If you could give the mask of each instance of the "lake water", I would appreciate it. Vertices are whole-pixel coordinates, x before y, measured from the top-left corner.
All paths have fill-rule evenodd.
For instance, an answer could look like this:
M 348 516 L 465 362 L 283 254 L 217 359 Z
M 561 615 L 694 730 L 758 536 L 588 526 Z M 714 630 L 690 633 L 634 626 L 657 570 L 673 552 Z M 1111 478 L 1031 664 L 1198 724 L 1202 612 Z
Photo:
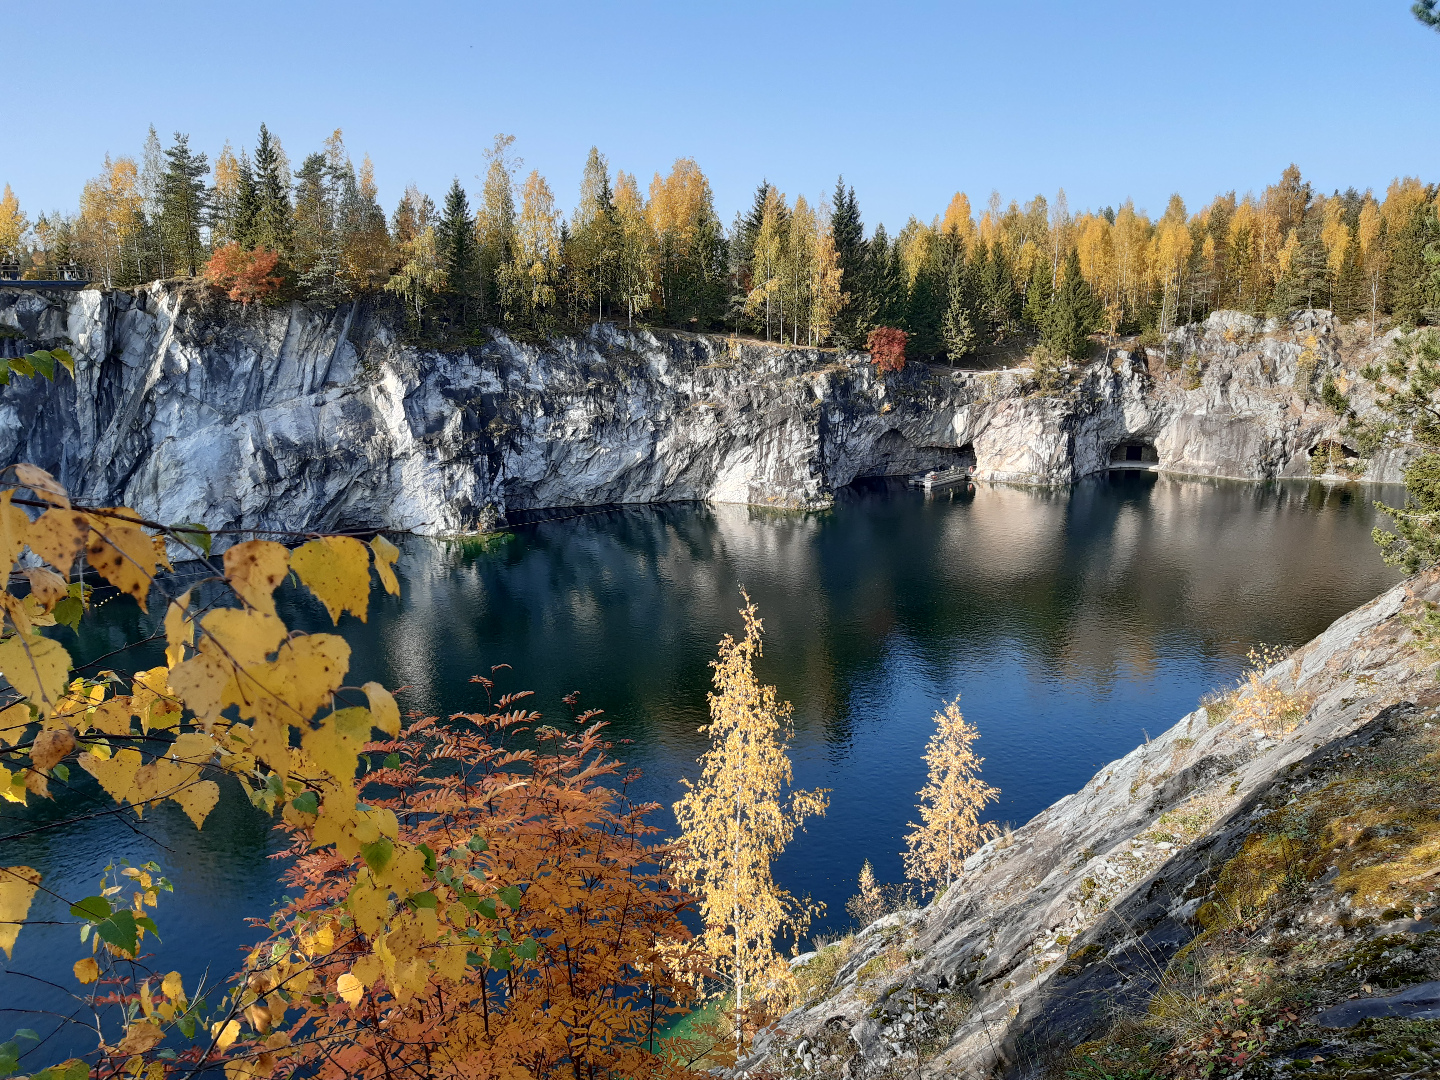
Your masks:
M 921 756 L 941 701 L 960 695 L 964 715 L 980 729 L 985 779 L 1003 792 L 992 817 L 1021 823 L 1190 710 L 1205 691 L 1234 680 L 1255 643 L 1298 645 L 1397 580 L 1370 541 L 1377 490 L 1303 483 L 1256 485 L 1117 472 L 1058 492 L 988 487 L 926 495 L 886 482 L 844 490 L 832 511 L 810 515 L 697 504 L 633 507 L 535 523 L 482 547 L 411 538 L 402 543 L 402 598 L 375 597 L 368 625 L 347 617 L 341 628 L 354 647 L 350 677 L 405 687 L 401 706 L 441 714 L 481 708 L 469 676 L 506 663 L 501 689 L 534 689 L 533 707 L 556 719 L 570 715 L 560 698 L 578 688 L 583 706 L 603 709 L 627 761 L 645 771 L 637 794 L 669 806 L 702 750 L 710 662 L 722 634 L 736 631 L 742 584 L 759 606 L 767 634 L 759 675 L 794 704 L 796 783 L 833 789 L 829 814 L 811 822 L 776 866 L 780 882 L 829 906 L 816 930 L 841 928 L 862 860 L 869 857 L 882 881 L 902 878 L 899 854 L 925 769 Z M 95 892 L 91 869 L 110 859 L 158 860 L 176 884 L 157 914 L 164 940 L 154 966 L 181 969 L 190 981 L 209 961 L 220 975 L 252 936 L 244 917 L 266 914 L 279 893 L 276 836 L 235 790 L 198 832 L 171 803 L 147 815 L 140 828 L 115 814 L 5 842 L 4 862 L 52 869 L 44 884 L 71 899 Z M 22 1025 L 48 1033 L 53 1021 L 13 1010 L 64 1008 L 64 998 L 17 972 L 65 972 L 81 954 L 74 925 L 26 928 L 0 982 L 0 1040 Z M 127 600 L 116 600 L 87 625 L 74 650 L 88 660 L 155 629 Z M 83 790 L 57 803 L 5 808 L 0 835 L 13 835 L 90 806 Z M 319 631 L 329 623 L 313 602 L 290 593 L 280 603 L 290 624 Z M 122 671 L 161 662 L 151 646 L 106 661 Z M 31 917 L 68 919 L 61 905 L 40 895 Z M 45 1049 L 92 1046 L 62 1033 Z

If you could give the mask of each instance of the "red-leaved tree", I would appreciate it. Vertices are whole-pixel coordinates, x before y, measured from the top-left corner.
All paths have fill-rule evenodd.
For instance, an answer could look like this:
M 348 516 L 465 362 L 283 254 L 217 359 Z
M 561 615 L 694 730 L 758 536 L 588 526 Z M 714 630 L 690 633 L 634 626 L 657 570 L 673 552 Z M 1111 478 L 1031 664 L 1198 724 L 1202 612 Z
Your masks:
M 265 923 L 272 935 L 252 953 L 240 1003 L 252 1034 L 228 1046 L 227 1074 L 261 1076 L 293 1072 L 329 1078 L 461 1077 L 494 1080 L 620 1076 L 646 1080 L 699 1080 L 697 1061 L 729 1063 L 717 1037 L 700 1041 L 662 1039 L 667 1022 L 693 1005 L 695 976 L 707 973 L 706 960 L 679 917 L 694 903 L 665 869 L 677 853 L 646 820 L 656 806 L 633 804 L 624 794 L 629 781 L 588 713 L 570 733 L 537 724 L 540 715 L 514 706 L 524 693 L 505 696 L 489 713 L 415 720 L 394 739 L 365 747 L 377 767 L 358 780 L 355 794 L 379 824 L 374 839 L 357 849 L 320 848 L 312 804 L 302 797 L 286 810 L 296 860 L 286 880 L 300 892 Z M 390 904 L 359 906 L 366 880 L 400 874 L 408 879 Z M 390 836 L 425 853 L 424 864 L 400 871 L 390 864 Z
M 229 298 L 246 304 L 263 299 L 275 293 L 283 283 L 283 279 L 274 273 L 279 257 L 277 252 L 263 248 L 248 251 L 233 241 L 216 250 L 204 268 L 204 277 L 209 284 L 226 290 Z
M 870 331 L 867 340 L 867 350 L 876 366 L 882 372 L 895 372 L 904 369 L 907 336 L 905 331 L 889 327 L 880 327 Z

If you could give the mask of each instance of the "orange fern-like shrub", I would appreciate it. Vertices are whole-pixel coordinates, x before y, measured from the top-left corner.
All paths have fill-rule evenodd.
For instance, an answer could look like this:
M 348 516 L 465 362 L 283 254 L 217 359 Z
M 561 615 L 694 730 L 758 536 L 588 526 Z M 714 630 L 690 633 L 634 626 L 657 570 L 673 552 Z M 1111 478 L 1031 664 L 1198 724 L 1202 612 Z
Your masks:
M 905 330 L 887 327 L 881 327 L 870 331 L 867 340 L 867 350 L 876 366 L 882 372 L 901 371 L 905 365 L 907 337 Z
M 263 248 L 248 250 L 233 242 L 218 248 L 208 261 L 203 272 L 206 281 L 213 286 L 226 290 L 229 298 L 245 304 L 273 295 L 283 283 L 283 279 L 274 273 L 279 257 L 275 251 Z
M 288 809 L 295 861 L 286 880 L 300 892 L 267 922 L 272 936 L 254 951 L 246 978 L 255 1001 L 246 1014 L 252 1035 L 231 1048 L 229 1070 L 267 1076 L 278 1067 L 329 1077 L 587 1077 L 684 1078 L 700 1075 L 688 1065 L 712 1049 L 661 1039 L 668 1021 L 691 1006 L 704 960 L 679 916 L 694 904 L 664 869 L 676 852 L 646 820 L 655 806 L 629 802 L 625 789 L 637 774 L 623 774 L 596 722 L 562 733 L 516 705 L 524 693 L 503 697 L 489 713 L 414 720 L 397 738 L 365 747 L 378 766 L 361 778 L 355 793 L 377 826 L 358 846 L 311 849 L 326 839 L 303 796 Z M 366 880 L 406 877 L 397 893 L 407 898 L 368 910 L 353 903 Z M 393 840 L 414 845 L 424 861 L 406 868 L 392 865 Z

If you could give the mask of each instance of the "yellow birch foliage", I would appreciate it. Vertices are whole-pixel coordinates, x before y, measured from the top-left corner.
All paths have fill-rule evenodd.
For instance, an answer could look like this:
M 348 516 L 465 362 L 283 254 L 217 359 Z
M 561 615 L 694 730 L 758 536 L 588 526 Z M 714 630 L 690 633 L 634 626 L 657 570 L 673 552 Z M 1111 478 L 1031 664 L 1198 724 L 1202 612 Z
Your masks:
M 0 196 L 0 259 L 18 258 L 21 248 L 21 242 L 29 227 L 28 217 L 21 211 L 19 202 L 8 183 Z
M 927 746 L 925 759 L 929 767 L 927 784 L 919 791 L 921 824 L 909 823 L 913 831 L 906 836 L 907 849 L 903 854 L 908 877 L 929 887 L 950 886 L 959 874 L 965 857 L 986 839 L 987 830 L 978 817 L 986 804 L 998 798 L 999 790 L 978 779 L 983 759 L 974 754 L 973 743 L 979 736 L 978 730 L 964 720 L 956 698 L 935 715 L 937 729 Z
M 761 652 L 762 623 L 748 595 L 744 595 L 744 636 L 738 641 L 726 634 L 714 667 L 714 690 L 710 695 L 709 750 L 698 760 L 701 769 L 698 781 L 682 780 L 687 792 L 674 806 L 685 854 L 678 864 L 678 878 L 699 896 L 704 926 L 701 941 L 733 994 L 736 1015 L 742 1015 L 752 999 L 761 1002 L 786 994 L 792 974 L 775 947 L 776 938 L 789 930 L 798 935 L 809 922 L 806 907 L 775 883 L 770 866 L 810 815 L 823 815 L 828 803 L 828 792 L 789 790 L 793 775 L 787 746 L 791 730 L 791 705 L 778 699 L 775 687 L 759 684 L 752 666 Z

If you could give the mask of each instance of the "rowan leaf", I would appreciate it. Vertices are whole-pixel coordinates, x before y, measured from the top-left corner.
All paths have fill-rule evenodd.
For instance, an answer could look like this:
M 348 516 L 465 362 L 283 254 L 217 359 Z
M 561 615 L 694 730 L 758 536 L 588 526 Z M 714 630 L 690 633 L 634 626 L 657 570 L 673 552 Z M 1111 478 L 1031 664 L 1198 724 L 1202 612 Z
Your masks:
M 0 575 L 7 579 L 16 561 L 28 538 L 27 534 L 31 526 L 28 516 L 20 508 L 10 505 L 15 489 L 7 489 L 0 493 Z
M 398 735 L 400 730 L 400 715 L 398 707 L 392 695 L 380 683 L 371 681 L 364 684 L 363 689 L 367 696 L 375 727 L 392 736 Z
M 202 780 L 182 788 L 170 796 L 173 801 L 179 804 L 194 823 L 197 829 L 201 828 L 206 817 L 218 802 L 220 791 L 218 784 L 209 780 Z
M 67 509 L 57 508 L 45 511 L 30 526 L 25 540 L 33 552 L 60 572 L 62 576 L 69 576 L 75 558 L 84 549 L 89 530 L 88 520 L 84 514 Z
M 337 994 L 349 1005 L 353 1007 L 358 1004 L 364 994 L 364 986 L 357 977 L 347 972 L 340 975 L 337 980 L 336 989 Z
M 273 592 L 284 579 L 288 570 L 290 553 L 284 545 L 269 540 L 252 540 L 231 546 L 223 556 L 225 576 L 232 588 L 249 606 L 272 615 L 276 613 Z
M 0 869 L 0 948 L 8 958 L 13 958 L 13 948 L 22 924 L 28 913 L 31 901 L 39 886 L 41 879 L 40 872 L 24 865 Z
M 369 543 L 374 556 L 375 569 L 384 587 L 389 594 L 398 596 L 400 592 L 399 584 L 394 572 L 393 568 L 399 556 L 399 549 L 378 533 Z
M 57 604 L 68 596 L 68 587 L 65 579 L 53 571 L 42 567 L 34 567 L 24 571 L 31 588 L 30 594 L 46 613 L 52 612 Z
M 290 563 L 300 580 L 321 600 L 336 625 L 341 614 L 347 610 L 366 622 L 370 584 L 369 558 L 365 545 L 352 537 L 330 536 L 310 541 L 296 549 L 291 555 Z
M 19 463 L 14 466 L 15 475 L 20 484 L 31 489 L 37 497 L 53 506 L 69 508 L 70 502 L 66 490 L 48 471 L 27 463 Z
M 90 566 L 119 590 L 133 597 L 144 612 L 158 560 L 155 547 L 149 534 L 136 525 L 104 514 L 91 514 L 88 519 L 92 530 L 85 549 Z M 128 507 L 111 508 L 113 513 L 134 518 L 140 516 Z
M 71 660 L 69 654 L 58 641 L 38 635 L 26 637 L 17 634 L 0 643 L 0 673 L 9 680 L 14 689 L 38 708 L 43 717 L 53 712 L 65 691 Z
M 88 985 L 97 981 L 100 973 L 97 961 L 92 957 L 87 957 L 75 962 L 72 969 L 75 977 L 81 984 Z

